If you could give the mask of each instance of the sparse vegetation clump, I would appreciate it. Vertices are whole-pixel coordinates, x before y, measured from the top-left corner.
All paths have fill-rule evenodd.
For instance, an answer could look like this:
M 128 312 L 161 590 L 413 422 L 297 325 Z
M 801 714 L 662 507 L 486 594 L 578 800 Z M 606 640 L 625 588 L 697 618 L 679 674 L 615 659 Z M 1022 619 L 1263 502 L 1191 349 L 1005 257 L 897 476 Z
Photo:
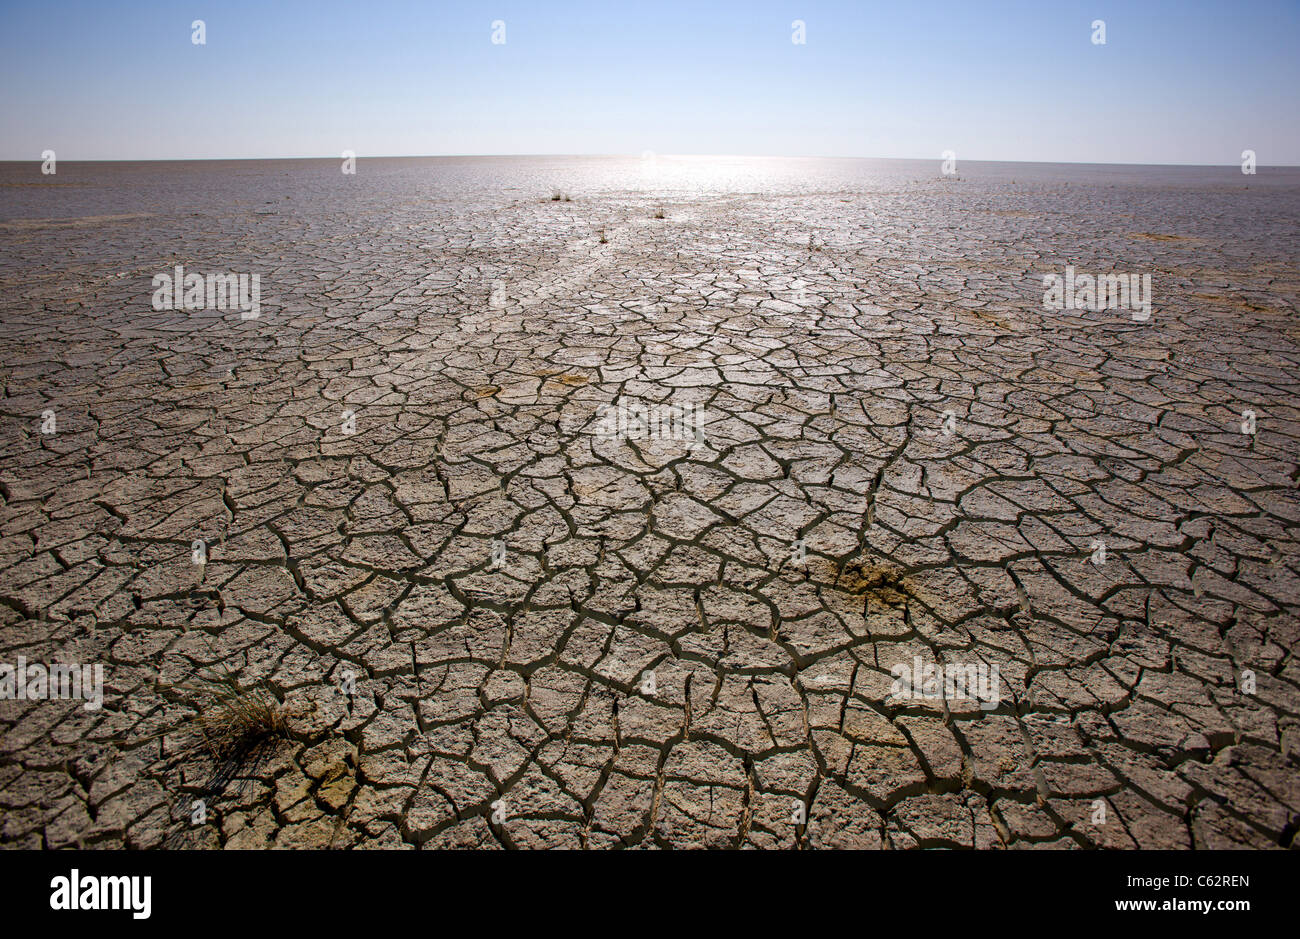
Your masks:
M 182 768 L 187 789 L 209 798 L 219 796 L 234 780 L 242 792 L 253 774 L 274 751 L 291 736 L 291 712 L 263 683 L 253 687 L 244 687 L 223 667 L 221 675 L 195 677 L 184 682 L 160 683 L 160 690 L 192 712 L 184 721 L 149 735 L 144 740 L 158 739 L 162 740 L 161 766 Z
M 289 737 L 289 712 L 266 686 L 243 687 L 228 671 L 222 669 L 222 674 L 198 677 L 184 682 L 168 683 L 165 687 L 180 694 L 182 703 L 193 710 L 193 714 L 179 726 L 163 732 L 168 736 L 175 734 L 182 740 L 177 755 L 187 760 L 202 753 L 212 759 L 220 777 L 236 769 L 250 757 L 266 752 L 266 747 Z
M 663 208 L 659 208 L 654 211 L 652 218 L 661 220 L 665 218 L 665 214 Z
M 193 720 L 193 725 L 202 739 L 203 747 L 217 760 L 238 758 L 271 739 L 287 737 L 288 728 L 284 707 L 264 687 L 241 691 L 232 680 L 218 682 L 208 682 L 197 688 L 198 695 L 205 698 Z
M 165 845 L 173 848 L 191 845 L 188 835 L 192 830 L 194 805 L 201 805 L 204 812 L 216 810 L 207 803 L 222 796 L 232 786 L 242 797 L 267 791 L 265 781 L 259 781 L 258 775 L 279 746 L 290 738 L 290 710 L 263 684 L 244 688 L 223 666 L 221 675 L 196 677 L 184 682 L 160 683 L 160 690 L 176 693 L 175 701 L 194 712 L 179 724 L 150 735 L 146 739 L 161 739 L 163 746 L 159 765 L 169 772 L 178 770 L 181 793 L 173 818 L 191 820 L 166 836 Z

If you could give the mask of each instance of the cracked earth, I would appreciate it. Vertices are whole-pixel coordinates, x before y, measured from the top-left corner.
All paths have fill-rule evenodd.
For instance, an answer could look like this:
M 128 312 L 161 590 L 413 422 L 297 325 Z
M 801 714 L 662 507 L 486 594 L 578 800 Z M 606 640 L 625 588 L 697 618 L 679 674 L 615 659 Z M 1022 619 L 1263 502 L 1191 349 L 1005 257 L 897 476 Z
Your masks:
M 7 220 L 0 223 L 0 661 L 103 663 L 104 706 L 91 712 L 78 701 L 0 700 L 0 838 L 7 847 L 1292 847 L 1300 821 L 1299 416 L 1300 176 L 1164 169 L 982 166 L 945 182 L 930 163 L 451 160 L 363 161 L 349 178 L 332 162 L 64 165 L 47 181 L 33 164 L 0 166 Z M 184 739 L 200 702 L 186 684 L 214 670 L 273 698 L 288 727 L 228 766 Z M 1154 313 L 1045 311 L 1042 277 L 1065 269 L 1152 273 Z M 194 272 L 259 272 L 263 310 L 154 311 L 151 278 L 179 264 Z M 998 667 L 997 703 L 891 697 L 891 665 L 922 662 Z M 601 407 L 630 402 L 703 408 L 702 439 L 605 439 L 594 430 Z

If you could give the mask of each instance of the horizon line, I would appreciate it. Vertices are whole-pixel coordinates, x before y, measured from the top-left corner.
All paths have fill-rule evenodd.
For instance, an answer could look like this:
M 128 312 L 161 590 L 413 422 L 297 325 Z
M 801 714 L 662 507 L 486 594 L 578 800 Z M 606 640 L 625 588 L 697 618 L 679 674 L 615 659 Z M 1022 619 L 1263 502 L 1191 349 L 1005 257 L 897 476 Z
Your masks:
M 618 153 L 445 153 L 441 154 L 383 154 L 367 156 L 355 155 L 354 160 L 485 158 L 610 158 L 645 159 L 644 154 Z M 107 158 L 87 159 L 59 158 L 59 163 L 170 163 L 193 162 L 256 162 L 345 159 L 341 154 L 336 156 L 205 157 L 165 158 Z M 1210 168 L 1240 168 L 1239 161 L 1220 164 L 1194 163 L 1110 162 L 1083 161 L 1001 160 L 958 158 L 957 164 L 973 163 L 1023 165 Z M 680 153 L 660 153 L 654 152 L 654 158 L 768 159 L 825 160 L 870 160 L 904 162 L 932 162 L 936 157 L 905 157 Z M 1256 162 L 1256 168 L 1300 168 L 1300 163 L 1265 164 Z M 0 163 L 42 163 L 41 157 L 14 159 L 0 158 Z M 936 161 L 944 162 L 941 155 Z

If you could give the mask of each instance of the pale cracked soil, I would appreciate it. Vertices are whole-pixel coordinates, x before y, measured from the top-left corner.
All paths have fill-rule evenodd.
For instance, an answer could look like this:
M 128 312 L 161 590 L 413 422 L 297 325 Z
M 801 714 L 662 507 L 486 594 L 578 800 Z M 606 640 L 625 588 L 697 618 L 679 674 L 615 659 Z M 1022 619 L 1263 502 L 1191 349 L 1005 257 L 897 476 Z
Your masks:
M 1225 171 L 1221 186 L 1083 181 L 1022 171 L 943 182 L 930 164 L 875 173 L 799 173 L 776 188 L 744 183 L 654 193 L 637 181 L 583 186 L 580 163 L 362 162 L 353 180 L 322 164 L 139 170 L 97 190 L 97 169 L 59 164 L 60 197 L 26 193 L 34 217 L 0 223 L 0 620 L 0 661 L 103 663 L 106 703 L 95 712 L 74 701 L 0 701 L 0 839 L 8 846 L 1162 847 L 1291 846 L 1300 820 L 1300 619 L 1297 183 L 1267 186 Z M 196 698 L 184 683 L 215 666 L 282 702 L 289 732 L 225 767 L 185 740 Z M 179 263 L 196 272 L 260 272 L 263 313 L 152 311 L 151 278 Z M 1043 273 L 1152 272 L 1154 316 L 1043 311 Z M 922 661 L 998 666 L 1000 702 L 890 700 L 890 665 Z M 704 441 L 602 440 L 593 432 L 598 407 L 630 401 L 704 405 Z

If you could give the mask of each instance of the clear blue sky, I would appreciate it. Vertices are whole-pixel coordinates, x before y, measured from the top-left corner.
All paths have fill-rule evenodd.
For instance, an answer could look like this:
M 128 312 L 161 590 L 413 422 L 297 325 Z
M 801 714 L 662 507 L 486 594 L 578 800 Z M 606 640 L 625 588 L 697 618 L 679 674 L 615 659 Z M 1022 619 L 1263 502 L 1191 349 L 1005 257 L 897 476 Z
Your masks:
M 53 148 L 61 160 L 304 156 L 523 153 L 692 153 L 936 158 L 949 148 L 964 160 L 1236 164 L 1243 149 L 1255 149 L 1260 165 L 1300 163 L 1300 3 L 1294 0 L 1224 2 L 1117 0 L 1009 2 L 826 0 L 347 0 L 136 0 L 0 0 L 0 159 L 34 159 Z M 207 45 L 192 45 L 190 22 L 205 19 Z M 806 21 L 807 45 L 791 43 L 791 21 Z M 1106 20 L 1107 44 L 1091 43 L 1092 20 Z M 506 21 L 506 44 L 491 44 L 491 22 Z

